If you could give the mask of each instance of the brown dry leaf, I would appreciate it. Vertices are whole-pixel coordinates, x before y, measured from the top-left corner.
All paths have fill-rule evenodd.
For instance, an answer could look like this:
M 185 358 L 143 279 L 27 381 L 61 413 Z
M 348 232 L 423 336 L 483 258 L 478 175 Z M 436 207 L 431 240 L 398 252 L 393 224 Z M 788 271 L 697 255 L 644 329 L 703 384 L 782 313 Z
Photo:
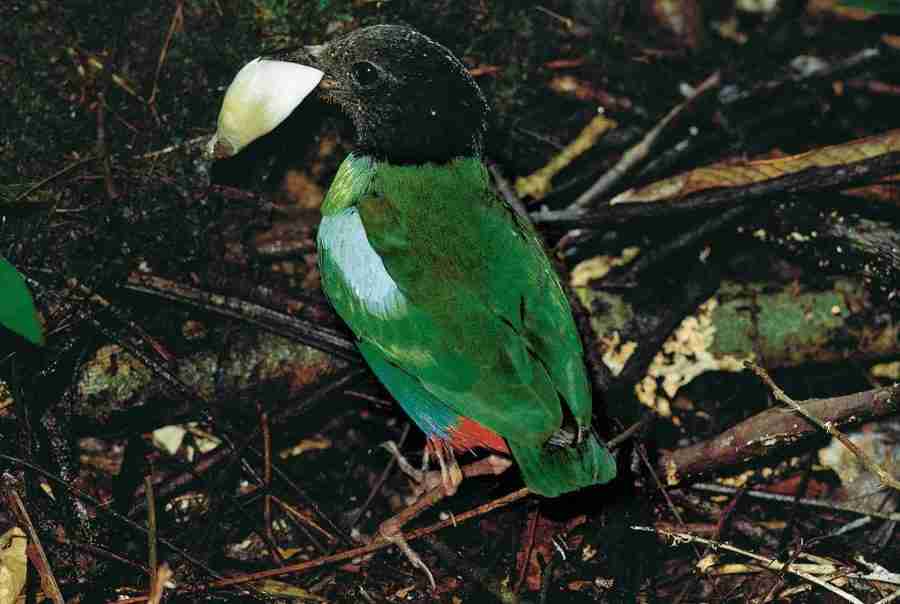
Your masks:
M 286 172 L 282 186 L 286 196 L 294 203 L 299 206 L 306 209 L 317 209 L 321 204 L 324 198 L 324 192 L 321 186 L 306 173 L 298 170 L 291 169 Z
M 165 589 L 169 586 L 168 583 L 174 574 L 168 563 L 164 562 L 158 567 L 153 579 L 153 583 L 150 587 L 150 593 L 148 599 L 148 604 L 160 604 L 165 593 Z
M 27 576 L 27 562 L 26 553 L 27 539 L 23 530 L 17 527 L 13 527 L 0 536 L 0 604 L 13 604 L 25 585 Z
M 252 584 L 255 588 L 264 593 L 276 597 L 290 599 L 300 602 L 327 602 L 328 600 L 320 596 L 309 591 L 286 582 L 270 579 L 266 579 Z
M 543 569 L 553 557 L 559 555 L 553 540 L 555 536 L 564 534 L 587 521 L 586 517 L 582 515 L 566 522 L 556 521 L 538 513 L 533 536 L 529 534 L 531 529 L 529 522 L 524 525 L 521 540 L 522 545 L 516 555 L 516 569 L 522 569 L 523 565 L 527 565 L 525 571 L 525 588 L 529 591 L 537 591 L 541 589 Z
M 887 203 L 891 203 L 900 207 L 900 175 L 896 175 L 884 179 L 882 183 L 859 188 L 849 189 L 844 192 L 846 195 L 863 198 L 874 199 Z
M 547 86 L 555 92 L 566 96 L 570 96 L 583 101 L 595 102 L 602 106 L 609 111 L 629 110 L 633 106 L 631 100 L 625 97 L 615 96 L 605 90 L 596 88 L 592 82 L 577 78 L 571 75 L 562 75 L 551 78 Z
M 810 0 L 807 5 L 807 13 L 813 16 L 832 15 L 844 19 L 858 21 L 864 21 L 869 20 L 875 17 L 876 13 L 859 8 L 848 7 L 841 5 L 840 0 Z
M 814 149 L 801 154 L 779 158 L 728 164 L 715 164 L 703 167 L 653 183 L 644 187 L 623 192 L 612 199 L 611 204 L 662 201 L 673 201 L 695 193 L 710 189 L 740 187 L 781 177 L 815 167 L 821 168 L 853 163 L 900 150 L 900 130 L 891 130 L 884 133 L 840 144 Z
M 503 68 L 499 66 L 495 65 L 479 65 L 468 70 L 470 75 L 473 77 L 480 77 L 488 75 L 494 75 L 498 73 L 502 72 Z
M 648 12 L 652 15 L 661 26 L 673 34 L 682 45 L 694 49 L 699 47 L 703 38 L 703 24 L 702 11 L 699 3 L 695 0 L 653 0 L 647 7 Z
M 587 59 L 584 57 L 575 57 L 577 58 L 557 59 L 546 62 L 543 66 L 548 69 L 563 69 L 579 67 L 587 63 Z
M 280 451 L 278 456 L 282 459 L 287 459 L 291 457 L 298 456 L 310 451 L 324 450 L 332 447 L 332 441 L 325 437 L 318 435 L 311 438 L 304 439 L 295 445 Z
M 555 521 L 538 514 L 533 536 L 529 534 L 529 522 L 524 525 L 521 540 L 522 545 L 516 555 L 517 569 L 521 569 L 525 565 L 525 589 L 529 591 L 539 591 L 542 583 L 542 569 L 556 554 L 555 548 L 553 544 L 553 537 L 564 530 L 564 523 Z

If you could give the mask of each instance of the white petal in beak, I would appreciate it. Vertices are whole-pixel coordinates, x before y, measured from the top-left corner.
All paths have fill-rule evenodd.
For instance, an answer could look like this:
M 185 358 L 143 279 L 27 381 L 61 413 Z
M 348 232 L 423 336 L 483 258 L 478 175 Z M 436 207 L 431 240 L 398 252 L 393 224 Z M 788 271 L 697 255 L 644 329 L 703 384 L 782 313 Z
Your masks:
M 217 131 L 208 144 L 207 152 L 211 157 L 221 158 L 233 156 L 249 144 L 272 130 L 288 117 L 291 113 L 318 85 L 324 75 L 322 71 L 308 66 L 289 62 L 257 58 L 246 65 L 239 71 L 227 90 L 218 119 Z

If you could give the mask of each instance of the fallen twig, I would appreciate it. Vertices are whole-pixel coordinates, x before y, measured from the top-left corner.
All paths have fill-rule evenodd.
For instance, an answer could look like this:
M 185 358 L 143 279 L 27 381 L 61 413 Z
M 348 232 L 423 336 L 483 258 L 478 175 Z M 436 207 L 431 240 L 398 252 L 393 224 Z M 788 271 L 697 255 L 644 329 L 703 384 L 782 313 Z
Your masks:
M 6 507 L 16 519 L 19 526 L 25 529 L 28 535 L 29 541 L 27 548 L 27 556 L 39 574 L 42 590 L 55 604 L 61 604 L 65 602 L 38 533 L 22 500 L 14 485 L 7 483 L 4 487 L 3 498 L 6 502 Z
M 195 146 L 200 146 L 209 140 L 209 135 L 203 135 L 189 139 L 177 144 L 170 145 L 164 148 L 138 155 L 133 156 L 133 159 L 142 159 L 140 160 L 152 159 L 183 149 Z
M 302 572 L 325 565 L 361 557 L 391 546 L 391 542 L 381 540 L 362 546 L 297 564 L 214 581 L 199 589 L 186 589 L 180 593 L 192 593 L 253 582 L 272 577 Z M 454 526 L 469 519 L 483 515 L 527 497 L 531 493 L 526 486 L 509 494 L 486 503 L 458 515 L 451 515 L 448 519 L 437 522 L 429 526 L 411 531 L 402 535 L 407 542 L 432 534 L 449 526 Z M 609 448 L 615 448 L 630 437 L 644 425 L 645 418 L 608 442 Z M 117 601 L 116 604 L 136 604 L 148 601 L 147 595 Z
M 387 464 L 379 477 L 371 489 L 369 494 L 364 502 L 350 518 L 347 524 L 351 529 L 355 527 L 376 496 L 380 491 L 390 475 L 399 458 L 395 455 L 391 455 Z M 403 446 L 410 431 L 410 423 L 406 422 L 399 438 L 396 444 L 398 450 Z
M 164 595 L 165 589 L 169 580 L 174 575 L 168 564 L 164 563 L 154 570 L 150 587 L 149 604 L 160 604 Z
M 139 524 L 116 512 L 99 500 L 62 480 L 55 474 L 25 460 L 0 453 L 0 458 L 10 463 L 22 466 L 40 475 L 53 484 L 61 487 L 74 496 L 92 506 L 98 514 L 110 516 L 136 532 L 147 536 L 150 532 Z M 220 574 L 216 572 L 202 561 L 196 558 L 173 542 L 158 536 L 158 541 L 189 562 L 195 565 L 214 578 L 221 578 Z
M 160 52 L 151 89 L 151 93 L 147 102 L 156 116 L 155 105 L 155 101 L 159 90 L 158 85 L 160 74 L 165 63 L 172 38 L 176 30 L 180 28 L 183 24 L 183 0 L 177 0 L 175 9 L 163 44 Z
M 179 593 L 195 593 L 253 582 L 272 577 L 302 572 L 329 564 L 364 556 L 393 545 L 390 541 L 378 541 L 373 543 L 309 561 L 274 569 L 214 581 L 198 589 L 186 589 Z M 501 507 L 506 506 L 529 495 L 530 491 L 525 487 L 507 495 L 445 520 L 440 521 L 426 527 L 404 534 L 404 538 L 408 542 L 436 532 L 447 527 L 487 513 Z M 116 600 L 116 604 L 136 604 L 149 601 L 146 595 L 133 598 Z
M 89 155 L 64 167 L 51 175 L 46 177 L 35 184 L 13 200 L 13 204 L 19 203 L 36 191 L 58 177 L 63 175 L 77 167 L 97 158 L 95 155 Z
M 148 531 L 147 535 L 148 547 L 148 567 L 150 571 L 150 584 L 154 590 L 159 583 L 159 573 L 157 543 L 157 525 L 155 495 L 151 476 L 147 475 L 144 479 L 145 492 L 145 498 L 147 506 L 147 525 Z
M 497 188 L 501 195 L 512 208 L 525 220 L 529 220 L 527 209 L 518 196 L 509 182 L 502 173 L 495 162 L 488 162 L 488 168 L 494 179 Z
M 835 428 L 831 422 L 821 420 L 802 407 L 785 393 L 774 381 L 763 368 L 747 360 L 744 365 L 770 388 L 776 399 L 787 405 L 837 440 L 855 456 L 866 469 L 878 477 L 882 485 L 900 491 L 900 483 L 886 470 L 852 442 L 849 438 Z
M 609 131 L 617 127 L 618 123 L 602 114 L 598 114 L 581 131 L 576 138 L 565 147 L 560 153 L 556 155 L 544 166 L 535 172 L 527 176 L 517 178 L 515 188 L 519 196 L 529 196 L 536 200 L 543 199 L 551 189 L 551 182 L 552 178 L 595 144 L 599 138 Z
M 137 274 L 132 274 L 125 289 L 183 303 L 225 316 L 231 317 L 256 325 L 273 333 L 295 339 L 330 353 L 342 359 L 354 362 L 361 361 L 355 346 L 350 340 L 338 333 L 303 320 L 242 300 L 208 292 L 161 278 Z
M 802 440 L 819 433 L 815 425 L 792 414 L 786 413 L 783 407 L 764 411 L 745 420 L 709 440 L 676 450 L 663 451 L 659 463 L 667 485 L 671 486 L 696 477 L 753 460 L 771 454 L 781 448 L 796 445 Z M 810 414 L 836 426 L 860 423 L 895 414 L 900 410 L 900 384 L 828 399 L 811 399 L 800 403 Z
M 599 197 L 610 190 L 631 170 L 641 161 L 648 156 L 654 145 L 664 130 L 677 118 L 682 114 L 701 96 L 708 91 L 718 86 L 721 82 L 720 74 L 717 70 L 698 85 L 684 101 L 669 111 L 644 137 L 639 143 L 625 152 L 617 163 L 599 179 L 586 191 L 579 196 L 567 209 L 571 210 L 587 208 Z
M 113 176 L 112 169 L 112 159 L 107 145 L 105 120 L 106 112 L 106 102 L 105 93 L 101 91 L 97 93 L 96 113 L 96 151 L 97 155 L 101 160 L 101 164 L 103 168 L 105 188 L 108 200 L 113 200 L 118 197 L 118 193 Z
M 862 160 L 833 166 L 813 167 L 765 180 L 735 187 L 720 187 L 701 191 L 681 198 L 675 204 L 670 199 L 603 206 L 591 211 L 572 207 L 556 211 L 544 208 L 530 213 L 531 221 L 536 224 L 560 224 L 568 228 L 609 228 L 611 224 L 626 222 L 638 218 L 668 216 L 706 208 L 734 205 L 762 199 L 776 201 L 786 193 L 800 194 L 867 186 L 878 182 L 885 177 L 893 175 L 900 171 L 900 152 L 892 152 Z
M 900 512 L 886 512 L 861 509 L 849 505 L 818 499 L 797 497 L 758 490 L 747 489 L 742 491 L 745 497 L 780 503 L 792 504 L 840 512 L 850 513 L 892 521 L 900 521 Z M 739 490 L 735 488 L 711 483 L 693 483 L 689 487 L 694 490 L 719 494 L 732 495 Z
M 724 543 L 684 533 L 662 530 L 652 527 L 635 525 L 631 527 L 634 531 L 648 532 L 673 539 L 673 545 L 678 545 L 686 543 L 699 543 L 707 545 L 713 548 L 733 552 L 748 557 L 761 563 L 769 570 L 780 572 L 787 572 L 800 577 L 825 589 L 854 604 L 864 604 L 861 600 L 840 588 L 808 573 L 799 570 L 790 564 L 785 563 Z

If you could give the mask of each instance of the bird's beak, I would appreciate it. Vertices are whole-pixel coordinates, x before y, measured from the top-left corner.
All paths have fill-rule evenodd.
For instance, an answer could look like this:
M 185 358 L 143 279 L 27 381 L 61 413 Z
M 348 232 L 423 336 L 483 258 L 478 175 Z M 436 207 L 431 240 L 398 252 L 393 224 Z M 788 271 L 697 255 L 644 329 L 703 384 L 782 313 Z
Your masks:
M 284 121 L 303 100 L 318 86 L 324 75 L 321 70 L 294 62 L 257 58 L 247 64 L 239 71 L 226 91 L 218 119 L 217 131 L 207 145 L 207 155 L 213 158 L 220 159 L 233 156 L 254 141 L 268 133 Z

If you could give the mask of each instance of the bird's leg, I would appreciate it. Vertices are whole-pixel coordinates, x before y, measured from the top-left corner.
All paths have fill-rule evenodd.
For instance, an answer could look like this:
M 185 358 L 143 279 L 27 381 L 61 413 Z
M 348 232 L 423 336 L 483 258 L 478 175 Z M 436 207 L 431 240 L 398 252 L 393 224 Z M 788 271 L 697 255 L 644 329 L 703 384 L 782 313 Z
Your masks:
M 425 476 L 425 487 L 430 490 L 439 485 L 443 487 L 446 496 L 451 496 L 455 494 L 463 478 L 463 474 L 457 461 L 452 447 L 444 440 L 433 436 L 428 439 L 427 451 L 432 451 L 437 459 L 440 469 L 439 474 L 435 472 L 428 472 Z M 439 483 L 437 481 L 439 475 Z
M 413 566 L 420 568 L 428 577 L 432 590 L 437 586 L 430 570 L 421 558 L 409 545 L 404 538 L 402 530 L 406 524 L 447 496 L 454 495 L 463 478 L 486 475 L 499 475 L 511 466 L 512 461 L 497 455 L 491 455 L 461 468 L 456 461 L 451 448 L 442 441 L 433 443 L 430 439 L 429 443 L 441 466 L 441 472 L 429 472 L 426 476 L 439 474 L 441 479 L 413 504 L 382 523 L 379 528 L 380 537 L 396 545 L 407 558 Z M 444 457 L 450 457 L 449 463 Z
M 400 470 L 412 479 L 415 484 L 413 488 L 413 495 L 416 500 L 424 494 L 439 485 L 443 485 L 450 495 L 455 493 L 462 479 L 462 475 L 452 449 L 441 439 L 433 436 L 428 438 L 424 449 L 422 466 L 420 470 L 415 468 L 400 451 L 395 442 L 389 440 L 381 445 L 390 452 L 395 459 Z M 440 471 L 428 471 L 430 459 L 433 455 L 438 461 Z
M 427 455 L 428 449 L 426 445 L 425 455 L 423 459 L 423 468 L 420 470 L 414 468 L 407 458 L 402 453 L 395 442 L 391 440 L 383 443 L 381 446 L 389 452 L 393 456 L 397 463 L 400 470 L 412 479 L 415 483 L 420 485 L 424 482 L 427 469 L 427 465 L 428 459 Z

